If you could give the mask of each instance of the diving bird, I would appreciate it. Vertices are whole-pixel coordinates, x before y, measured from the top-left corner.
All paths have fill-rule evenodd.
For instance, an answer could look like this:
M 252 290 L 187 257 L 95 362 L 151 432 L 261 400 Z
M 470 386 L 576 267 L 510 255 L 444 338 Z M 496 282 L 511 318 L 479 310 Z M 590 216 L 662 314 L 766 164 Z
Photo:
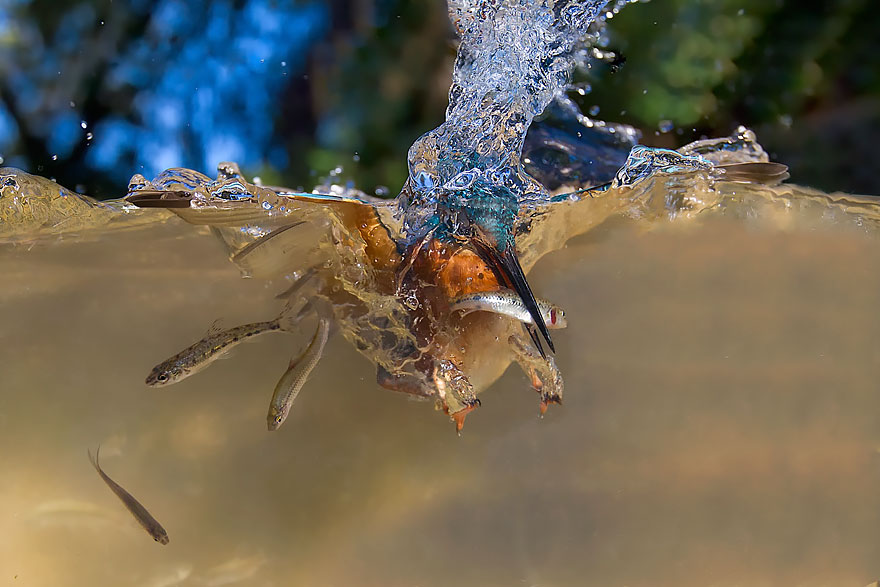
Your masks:
M 546 356 L 536 328 L 551 350 L 556 351 L 536 299 L 521 267 L 516 250 L 515 236 L 520 203 L 517 196 L 511 189 L 489 177 L 490 173 L 476 168 L 472 168 L 458 174 L 438 189 L 421 180 L 421 194 L 405 203 L 404 224 L 411 241 L 419 241 L 411 249 L 414 255 L 428 237 L 447 242 L 453 242 L 472 248 L 494 272 L 500 283 L 519 294 L 534 323 L 525 327 L 542 356 Z

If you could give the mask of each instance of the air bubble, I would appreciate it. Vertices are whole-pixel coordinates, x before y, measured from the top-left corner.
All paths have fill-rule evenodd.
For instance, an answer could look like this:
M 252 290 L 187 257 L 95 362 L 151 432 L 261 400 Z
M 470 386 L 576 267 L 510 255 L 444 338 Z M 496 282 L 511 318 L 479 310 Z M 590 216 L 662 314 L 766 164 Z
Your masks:
M 667 133 L 674 129 L 674 123 L 670 120 L 661 120 L 658 124 L 659 131 L 663 133 Z

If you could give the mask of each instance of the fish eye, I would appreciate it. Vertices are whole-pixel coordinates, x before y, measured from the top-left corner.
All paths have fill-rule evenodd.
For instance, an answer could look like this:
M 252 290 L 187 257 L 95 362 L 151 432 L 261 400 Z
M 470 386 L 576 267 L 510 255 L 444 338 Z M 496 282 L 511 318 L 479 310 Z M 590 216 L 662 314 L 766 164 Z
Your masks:
M 157 380 L 161 382 L 164 382 L 168 380 L 168 376 L 166 374 L 162 373 L 161 373 L 157 376 Z

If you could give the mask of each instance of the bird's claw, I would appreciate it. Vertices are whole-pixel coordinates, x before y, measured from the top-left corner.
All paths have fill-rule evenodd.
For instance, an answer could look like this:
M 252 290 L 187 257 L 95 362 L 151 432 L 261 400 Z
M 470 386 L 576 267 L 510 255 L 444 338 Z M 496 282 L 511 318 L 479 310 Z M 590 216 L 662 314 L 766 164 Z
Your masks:
M 466 416 L 482 404 L 479 399 L 475 399 L 474 401 L 460 410 L 450 414 L 450 418 L 455 424 L 456 432 L 460 437 L 461 431 L 464 425 Z
M 540 412 L 540 418 L 544 416 L 550 404 L 562 405 L 562 397 L 557 394 L 547 394 L 541 393 Z

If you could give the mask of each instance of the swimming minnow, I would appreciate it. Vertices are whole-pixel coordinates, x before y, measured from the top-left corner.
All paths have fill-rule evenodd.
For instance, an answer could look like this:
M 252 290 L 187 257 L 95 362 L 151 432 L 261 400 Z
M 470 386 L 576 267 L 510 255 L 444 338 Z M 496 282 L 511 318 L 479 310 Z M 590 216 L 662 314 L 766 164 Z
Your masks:
M 301 317 L 302 313 L 288 316 L 283 315 L 273 320 L 242 325 L 217 332 L 211 332 L 202 339 L 154 367 L 144 382 L 149 386 L 156 387 L 172 384 L 198 372 L 240 343 L 248 339 L 261 334 L 283 330 L 290 330 Z
M 169 538 L 167 533 L 160 523 L 150 514 L 142 504 L 137 501 L 134 497 L 118 484 L 111 479 L 101 468 L 99 464 L 99 460 L 100 445 L 93 459 L 89 450 L 87 452 L 90 461 L 102 479 L 113 492 L 123 503 L 141 525 L 152 537 L 155 541 L 165 545 L 169 543 Z
M 289 413 L 293 402 L 306 381 L 309 375 L 320 359 L 329 334 L 330 323 L 328 319 L 321 318 L 312 340 L 301 356 L 292 359 L 287 370 L 278 382 L 275 388 L 267 417 L 268 431 L 276 430 L 283 424 Z
M 449 307 L 452 312 L 461 311 L 466 314 L 475 311 L 487 311 L 506 315 L 514 318 L 526 324 L 533 324 L 532 316 L 518 294 L 510 290 L 501 289 L 496 291 L 481 292 L 465 295 L 454 299 Z M 558 306 L 548 301 L 536 298 L 539 309 L 548 328 L 555 329 L 566 328 L 567 322 L 564 311 Z

